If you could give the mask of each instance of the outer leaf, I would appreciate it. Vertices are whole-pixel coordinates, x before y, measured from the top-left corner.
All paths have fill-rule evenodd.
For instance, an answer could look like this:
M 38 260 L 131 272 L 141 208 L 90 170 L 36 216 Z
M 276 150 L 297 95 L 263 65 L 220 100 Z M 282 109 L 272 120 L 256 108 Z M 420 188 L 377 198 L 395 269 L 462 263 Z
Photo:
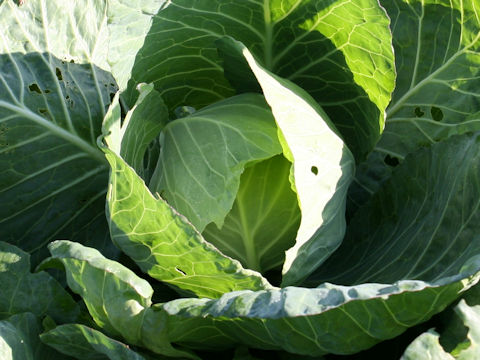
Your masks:
M 267 281 L 256 272 L 243 269 L 238 261 L 226 257 L 212 245 L 206 242 L 193 226 L 163 200 L 154 198 L 144 183 L 133 170 L 119 157 L 106 148 L 104 150 L 112 168 L 109 191 L 107 198 L 107 216 L 109 220 L 112 240 L 146 272 L 152 277 L 169 283 L 186 290 L 194 292 L 198 297 L 218 297 L 227 292 L 244 289 L 262 289 L 271 287 Z
M 328 117 L 307 93 L 289 81 L 272 74 L 261 67 L 248 50 L 240 43 L 224 37 L 220 43 L 225 52 L 235 53 L 246 60 L 262 88 L 266 99 L 272 109 L 279 130 L 284 152 L 293 164 L 292 170 L 294 185 L 302 213 L 302 217 L 295 245 L 287 251 L 283 271 L 283 285 L 290 285 L 304 279 L 317 267 L 339 246 L 345 232 L 345 201 L 348 186 L 353 178 L 354 168 L 353 156 L 335 130 Z
M 81 360 L 96 360 L 102 358 L 114 360 L 145 360 L 145 358 L 131 349 L 126 345 L 116 340 L 109 338 L 101 332 L 80 324 L 69 324 L 59 326 L 52 330 L 41 335 L 41 341 L 53 347 L 62 353 L 69 355 Z
M 145 318 L 145 309 L 150 307 L 153 290 L 148 282 L 138 277 L 130 270 L 117 262 L 106 259 L 95 249 L 85 247 L 77 243 L 66 241 L 55 241 L 48 246 L 53 256 L 46 265 L 52 262 L 59 261 L 64 265 L 67 276 L 67 281 L 70 288 L 82 297 L 92 317 L 100 327 L 113 336 L 121 336 L 129 343 L 135 345 L 141 345 L 152 348 L 142 334 Z M 192 358 L 189 353 L 175 349 L 171 346 L 166 333 L 161 334 L 157 332 L 155 339 L 155 346 L 153 350 L 159 353 L 175 357 L 183 356 L 188 358 Z
M 6 320 L 0 321 L 0 359 L 5 360 L 47 359 L 67 360 L 72 358 L 64 356 L 58 353 L 52 349 L 42 344 L 39 338 L 41 327 L 35 315 L 31 313 L 25 313 L 12 316 Z
M 391 17 L 398 75 L 396 87 L 391 104 L 387 110 L 387 123 L 385 132 L 375 149 L 375 154 L 368 159 L 366 166 L 367 171 L 359 170 L 358 182 L 353 199 L 358 205 L 364 199 L 368 199 L 388 177 L 388 163 L 402 161 L 407 154 L 415 151 L 419 148 L 443 140 L 453 135 L 480 130 L 480 104 L 478 100 L 480 93 L 480 20 L 478 16 L 480 5 L 476 0 L 459 1 L 429 0 L 425 1 L 381 0 Z
M 382 2 L 393 20 L 394 40 L 398 73 L 397 85 L 390 105 L 387 111 L 387 125 L 383 138 L 377 147 L 377 151 L 401 158 L 424 144 L 430 144 L 446 138 L 452 135 L 480 129 L 479 117 L 469 119 L 470 115 L 480 110 L 478 99 L 480 95 L 480 22 L 480 3 L 475 0 L 460 1 L 432 0 L 422 1 L 386 0 Z
M 0 241 L 0 284 L 2 284 L 2 289 L 0 299 L 0 320 L 15 314 L 25 312 L 29 312 L 33 313 L 37 316 L 45 316 L 47 314 L 57 321 L 62 322 L 75 321 L 80 312 L 75 302 L 60 284 L 55 279 L 45 272 L 41 272 L 32 274 L 30 271 L 30 255 L 11 245 Z
M 425 360 L 429 359 L 448 360 L 454 360 L 455 358 L 449 354 L 445 352 L 439 342 L 439 334 L 432 330 L 427 331 L 429 332 L 424 333 L 418 337 L 410 344 L 401 358 L 401 360 Z
M 276 156 L 246 169 L 242 176 L 239 190 L 232 209 L 225 219 L 225 223 L 221 229 L 217 228 L 215 224 L 210 224 L 202 234 L 207 241 L 215 245 L 224 253 L 238 260 L 246 267 L 262 272 L 281 267 L 285 259 L 284 251 L 294 245 L 295 237 L 300 221 L 300 214 L 296 195 L 290 187 L 289 176 L 291 163 L 282 156 Z
M 443 349 L 439 342 L 439 335 L 433 331 L 430 331 L 421 335 L 410 344 L 401 360 L 432 359 L 451 360 L 455 359 L 464 360 L 474 360 L 480 358 L 480 305 L 470 306 L 462 299 L 454 309 L 458 317 L 469 329 L 467 343 L 459 344 L 458 349 L 454 349 L 450 354 Z M 480 302 L 477 298 L 476 304 Z
M 145 318 L 166 316 L 168 319 L 166 331 L 173 342 L 194 348 L 213 349 L 220 349 L 244 344 L 250 347 L 266 349 L 282 349 L 293 353 L 315 356 L 327 353 L 350 354 L 370 347 L 383 340 L 395 337 L 411 326 L 427 320 L 434 314 L 442 310 L 457 297 L 459 293 L 476 282 L 480 273 L 471 279 L 466 273 L 433 283 L 427 283 L 420 281 L 401 281 L 391 285 L 375 284 L 365 284 L 349 287 L 325 284 L 315 289 L 288 287 L 283 289 L 252 292 L 246 291 L 229 293 L 216 300 L 198 299 L 179 299 L 160 305 L 156 305 L 147 311 Z
M 394 172 L 392 176 L 365 206 L 360 209 L 350 223 L 344 242 L 334 255 L 322 267 L 314 277 L 316 284 L 326 280 L 344 284 L 355 284 L 367 282 L 390 282 L 399 279 L 421 279 L 427 281 L 433 281 L 457 274 L 468 260 L 474 261 L 480 254 L 480 238 L 478 232 L 480 221 L 480 181 L 478 167 L 480 160 L 480 133 L 454 137 L 411 155 Z
M 109 98 L 109 92 L 115 92 L 116 87 L 106 64 L 107 37 L 105 4 L 94 0 L 80 1 L 56 1 L 48 0 L 28 1 L 21 7 L 11 0 L 0 3 L 0 194 L 2 206 L 0 210 L 0 237 L 4 240 L 20 246 L 33 254 L 33 262 L 37 264 L 46 253 L 44 245 L 53 239 L 64 238 L 95 244 L 112 255 L 116 253 L 105 235 L 106 223 L 103 217 L 103 198 L 106 192 L 107 164 L 95 143 Z
M 224 76 L 223 69 L 213 42 L 227 34 L 243 42 L 267 69 L 295 82 L 311 93 L 327 110 L 359 159 L 365 156 L 374 146 L 383 128 L 384 112 L 394 86 L 394 72 L 393 55 L 388 18 L 376 0 L 349 1 L 345 0 L 320 0 L 288 2 L 275 0 L 256 0 L 245 2 L 238 2 L 226 0 L 171 0 L 154 17 L 148 34 L 135 41 L 144 43 L 136 58 L 126 98 L 132 104 L 136 95 L 133 89 L 137 82 L 152 82 L 161 93 L 171 111 L 180 105 L 189 105 L 198 108 L 232 95 L 233 91 Z M 145 16 L 139 12 L 135 19 L 142 21 Z M 157 8 L 158 0 L 146 2 Z M 120 53 L 124 47 L 117 47 L 116 54 Z
M 110 148 L 125 159 L 126 162 L 132 166 L 139 175 L 143 177 L 144 173 L 144 155 L 150 143 L 155 139 L 166 124 L 168 120 L 168 112 L 158 92 L 153 89 L 153 85 L 147 84 L 141 84 L 137 87 L 140 94 L 135 105 L 126 115 L 122 122 L 119 99 L 119 92 L 115 96 L 104 120 L 102 128 L 105 140 Z
M 171 122 L 163 131 L 160 142 L 161 151 L 158 164 L 150 184 L 150 189 L 163 197 L 195 226 L 198 231 L 202 232 L 207 224 L 214 222 L 221 228 L 225 217 L 231 209 L 239 188 L 240 176 L 248 164 L 269 158 L 282 152 L 277 136 L 277 129 L 270 109 L 262 96 L 257 94 L 244 94 L 221 101 L 183 118 Z

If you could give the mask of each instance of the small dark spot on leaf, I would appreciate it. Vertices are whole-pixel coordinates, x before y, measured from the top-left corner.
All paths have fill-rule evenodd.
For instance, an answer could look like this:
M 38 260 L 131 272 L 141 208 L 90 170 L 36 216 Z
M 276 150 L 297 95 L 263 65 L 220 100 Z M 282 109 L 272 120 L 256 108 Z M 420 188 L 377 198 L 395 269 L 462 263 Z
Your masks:
M 318 168 L 316 166 L 312 166 L 311 168 L 311 172 L 315 175 L 318 175 Z
M 394 167 L 398 165 L 399 165 L 400 162 L 399 162 L 398 158 L 390 156 L 391 155 L 386 155 L 384 159 L 384 162 L 388 165 Z
M 187 275 L 184 271 L 177 267 L 175 267 L 175 270 L 179 272 L 185 276 L 186 275 Z
M 440 108 L 436 107 L 432 107 L 431 109 L 431 113 L 433 120 L 437 121 L 441 121 L 443 118 L 444 117 L 443 112 Z
M 72 59 L 71 58 L 70 63 L 74 63 L 76 62 Z
M 48 110 L 44 108 L 40 108 L 39 107 L 38 112 L 43 115 L 48 114 Z
M 32 83 L 34 84 L 29 85 L 29 90 L 32 92 L 37 92 L 38 94 L 42 94 L 42 92 L 38 85 L 36 83 Z
M 57 79 L 60 81 L 64 80 L 63 79 L 63 76 L 61 70 L 57 67 L 55 71 Z
M 70 96 L 68 94 L 66 97 L 66 100 L 69 100 L 70 98 Z
M 114 97 L 115 97 L 115 93 L 111 92 L 110 95 L 110 102 L 112 102 Z
M 421 109 L 420 107 L 416 107 L 414 111 L 416 117 L 421 117 L 425 114 Z
M 52 91 L 48 89 L 45 89 L 44 92 L 48 94 L 49 93 Z
M 104 84 L 104 85 L 107 89 L 108 85 L 108 84 Z

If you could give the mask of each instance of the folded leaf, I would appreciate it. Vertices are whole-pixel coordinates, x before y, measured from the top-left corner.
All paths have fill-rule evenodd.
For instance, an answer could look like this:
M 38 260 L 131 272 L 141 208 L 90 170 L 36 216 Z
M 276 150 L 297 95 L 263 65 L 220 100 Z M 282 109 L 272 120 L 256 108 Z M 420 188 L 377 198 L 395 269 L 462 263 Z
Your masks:
M 230 38 L 224 38 L 217 43 L 223 51 L 245 59 L 256 77 L 273 112 L 279 131 L 279 135 L 285 156 L 293 163 L 292 169 L 293 177 L 292 184 L 297 194 L 302 216 L 295 245 L 287 251 L 283 271 L 283 285 L 298 283 L 312 272 L 339 246 L 345 231 L 345 203 L 347 190 L 354 174 L 354 160 L 353 156 L 320 106 L 303 90 L 294 84 L 271 73 L 263 68 L 243 45 Z
M 117 253 L 105 235 L 107 227 L 103 214 L 108 168 L 102 153 L 96 146 L 96 138 L 100 133 L 101 122 L 109 101 L 109 93 L 117 91 L 106 62 L 107 20 L 106 3 L 89 0 L 80 2 L 43 0 L 29 1 L 19 8 L 16 1 L 8 0 L 0 4 L 0 91 L 0 194 L 2 205 L 0 209 L 0 238 L 32 253 L 32 261 L 35 265 L 48 254 L 45 245 L 54 239 L 63 238 L 93 244 L 112 256 Z
M 441 311 L 464 291 L 478 280 L 479 272 L 474 273 L 465 273 L 433 283 L 418 281 L 400 281 L 393 284 L 368 284 L 346 287 L 326 283 L 315 289 L 288 287 L 283 289 L 252 292 L 246 291 L 228 293 L 216 300 L 198 299 L 180 299 L 151 307 L 146 313 L 145 318 L 166 316 L 168 326 L 165 330 L 169 335 L 171 341 L 190 348 L 218 350 L 242 344 L 253 348 L 270 349 L 280 349 L 293 353 L 314 356 L 330 353 L 341 354 L 351 354 L 368 348 L 381 341 L 395 337 L 411 326 L 427 320 L 436 313 Z
M 24 252 L 18 248 L 8 243 L 0 242 L 0 283 L 2 287 L 0 295 L 0 320 L 12 315 L 25 312 L 29 312 L 39 317 L 48 315 L 58 322 L 71 322 L 76 320 L 80 312 L 78 306 L 70 295 L 55 279 L 45 272 L 30 273 L 30 255 Z
M 53 349 L 45 345 L 40 341 L 39 334 L 41 331 L 41 326 L 37 318 L 33 313 L 26 313 L 18 314 L 0 322 L 0 359 L 5 360 L 47 359 L 67 360 L 72 359 L 57 352 Z
M 122 250 L 136 262 L 141 269 L 155 279 L 166 282 L 193 293 L 200 297 L 218 297 L 227 292 L 246 289 L 258 290 L 272 287 L 261 275 L 253 271 L 243 269 L 238 261 L 225 256 L 212 245 L 206 242 L 193 226 L 162 199 L 154 197 L 139 176 L 119 157 L 105 147 L 106 156 L 112 166 L 109 191 L 107 198 L 107 216 L 109 220 L 112 239 Z
M 276 135 L 277 129 L 270 109 L 262 96 L 257 94 L 243 94 L 213 104 L 190 115 L 171 122 L 165 127 L 160 140 L 160 156 L 156 169 L 149 186 L 152 192 L 157 192 L 172 206 L 189 220 L 200 233 L 207 225 L 212 222 L 221 227 L 225 217 L 231 209 L 239 188 L 240 177 L 246 166 L 279 154 L 282 150 Z
M 158 92 L 153 89 L 153 85 L 149 84 L 139 84 L 137 88 L 140 94 L 134 107 L 128 111 L 124 119 L 121 118 L 121 113 L 119 97 L 119 93 L 116 94 L 108 111 L 104 119 L 102 128 L 103 138 L 110 148 L 120 156 L 131 166 L 135 169 L 136 173 L 143 178 L 144 174 L 144 155 L 149 145 L 158 135 L 168 121 L 168 112 L 162 99 Z
M 111 48 L 112 56 L 118 59 L 126 51 L 128 64 L 127 73 L 132 75 L 125 96 L 128 103 L 133 104 L 136 97 L 135 87 L 138 82 L 154 83 L 172 112 L 178 106 L 189 105 L 198 109 L 234 94 L 233 89 L 225 78 L 223 66 L 214 45 L 215 40 L 227 35 L 244 43 L 266 69 L 291 80 L 304 88 L 325 107 L 359 160 L 363 158 L 373 147 L 383 129 L 384 113 L 394 87 L 394 62 L 388 18 L 376 0 L 349 1 L 345 0 L 285 1 L 270 0 L 239 3 L 226 0 L 175 0 L 164 2 L 157 0 L 142 1 L 142 12 L 137 10 L 137 6 L 118 8 L 118 15 L 110 14 L 110 21 L 117 25 L 115 32 L 126 44 Z M 126 17 L 130 23 L 139 24 L 136 33 L 131 35 L 124 29 L 118 29 L 118 22 L 124 22 Z M 143 43 L 132 66 L 130 50 L 127 45 L 136 49 Z M 115 71 L 116 76 L 124 82 L 126 76 Z M 241 81 L 248 77 L 248 73 L 240 72 Z M 237 80 L 230 77 L 227 69 L 227 77 L 234 85 Z M 244 87 L 240 90 L 252 91 L 251 87 Z M 160 10 L 152 17 L 153 9 Z
M 145 360 L 145 358 L 131 349 L 126 345 L 116 340 L 109 338 L 101 332 L 80 324 L 69 324 L 59 326 L 54 329 L 42 334 L 40 337 L 42 342 L 51 346 L 60 352 L 80 360 L 97 360 L 103 355 L 105 359 L 116 360 Z
M 269 270 L 281 268 L 285 258 L 285 250 L 293 246 L 300 221 L 300 213 L 296 194 L 292 191 L 289 180 L 291 163 L 280 155 L 254 165 L 246 169 L 241 178 L 239 190 L 232 209 L 227 215 L 223 227 L 219 229 L 215 224 L 210 224 L 202 234 L 208 242 L 212 243 L 224 253 L 238 260 L 246 267 L 264 273 Z
M 361 208 L 350 222 L 345 239 L 340 247 L 330 259 L 312 276 L 310 285 L 328 281 L 344 284 L 358 284 L 368 282 L 391 282 L 401 279 L 418 279 L 426 281 L 436 281 L 460 273 L 464 265 L 470 261 L 475 271 L 480 255 L 480 237 L 477 232 L 480 221 L 480 182 L 478 168 L 480 160 L 480 133 L 456 136 L 410 155 L 394 171 L 391 177 L 366 205 Z
M 56 262 L 61 262 L 64 266 L 66 272 L 68 285 L 73 291 L 81 296 L 95 322 L 111 336 L 121 336 L 130 344 L 144 346 L 158 353 L 174 357 L 194 358 L 189 353 L 175 349 L 170 343 L 167 333 L 156 333 L 154 347 L 147 342 L 142 334 L 145 320 L 145 310 L 150 307 L 153 290 L 148 282 L 136 276 L 134 272 L 119 263 L 105 258 L 95 249 L 85 247 L 77 243 L 66 241 L 56 241 L 48 245 L 52 256 L 44 266 L 52 265 Z M 107 340 L 96 333 L 90 335 L 103 341 Z M 55 342 L 51 336 L 49 341 Z M 77 333 L 78 327 L 73 329 Z

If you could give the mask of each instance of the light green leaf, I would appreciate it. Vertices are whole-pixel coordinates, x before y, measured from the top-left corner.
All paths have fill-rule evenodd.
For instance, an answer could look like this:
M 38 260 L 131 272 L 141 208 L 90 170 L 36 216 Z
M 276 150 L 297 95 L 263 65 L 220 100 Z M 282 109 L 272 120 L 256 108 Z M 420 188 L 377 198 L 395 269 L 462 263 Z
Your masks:
M 291 287 L 264 291 L 245 291 L 228 293 L 216 300 L 198 299 L 179 299 L 163 304 L 155 305 L 147 311 L 145 318 L 162 315 L 168 318 L 166 331 L 173 342 L 197 349 L 218 350 L 242 344 L 249 347 L 271 350 L 280 349 L 297 354 L 316 356 L 328 353 L 343 354 L 352 354 L 368 348 L 383 340 L 393 338 L 412 326 L 427 320 L 436 313 L 441 311 L 466 289 L 477 281 L 480 273 L 474 274 L 462 274 L 432 283 L 417 281 L 400 281 L 393 284 L 365 284 L 347 287 L 326 283 L 315 289 Z
M 445 352 L 440 344 L 439 339 L 439 334 L 432 330 L 430 330 L 427 332 L 422 334 L 413 341 L 407 348 L 400 360 L 445 360 L 454 360 L 455 358 L 451 355 Z
M 168 4 L 168 0 L 108 0 L 107 15 L 108 13 L 108 30 L 110 34 L 108 44 L 108 62 L 111 67 L 112 73 L 119 87 L 122 92 L 127 87 L 127 83 L 131 79 L 133 66 L 138 52 L 144 44 L 145 37 L 149 31 L 152 24 L 152 18 L 161 8 Z M 134 87 L 143 80 L 131 80 L 136 82 Z
M 394 87 L 394 59 L 388 18 L 376 0 L 351 1 L 347 0 L 320 0 L 287 2 L 275 0 L 256 0 L 244 2 L 234 2 L 227 0 L 173 0 L 165 3 L 163 8 L 152 18 L 139 13 L 129 12 L 128 19 L 145 23 L 139 36 L 134 38 L 134 49 L 143 42 L 134 62 L 126 97 L 128 103 L 133 104 L 136 96 L 134 88 L 138 82 L 154 83 L 172 112 L 178 106 L 189 105 L 198 109 L 234 94 L 233 89 L 225 78 L 223 66 L 213 42 L 226 34 L 244 43 L 265 68 L 302 86 L 323 106 L 334 121 L 358 159 L 363 158 L 373 147 L 383 129 L 384 113 Z M 116 57 L 124 51 L 125 45 L 112 49 Z M 113 21 L 122 22 L 125 12 L 120 11 Z M 149 0 L 148 5 L 158 10 L 159 1 Z M 242 81 L 249 75 L 241 73 Z
M 4 242 L 0 242 L 0 283 L 2 287 L 0 298 L 0 320 L 12 315 L 25 312 L 30 312 L 39 317 L 49 315 L 58 322 L 70 322 L 75 320 L 79 314 L 79 309 L 72 297 L 65 290 L 55 279 L 45 272 L 30 273 L 30 255 L 10 244 Z
M 245 267 L 264 273 L 269 270 L 280 268 L 285 258 L 284 251 L 294 245 L 295 236 L 300 222 L 300 214 L 296 195 L 291 189 L 289 179 L 291 164 L 284 157 L 280 155 L 254 165 L 246 169 L 241 178 L 239 190 L 232 209 L 226 218 L 223 226 L 220 230 L 215 224 L 210 224 L 202 234 L 208 242 L 213 244 L 224 253 L 241 262 Z
M 45 359 L 68 360 L 73 358 L 65 356 L 42 344 L 39 338 L 39 334 L 41 331 L 41 326 L 36 316 L 31 313 L 23 313 L 12 316 L 6 320 L 0 321 L 0 358 L 3 360 L 28 360 Z
M 158 135 L 168 121 L 168 112 L 158 92 L 154 90 L 153 85 L 149 84 L 139 84 L 137 88 L 140 94 L 134 107 L 128 111 L 124 119 L 121 119 L 121 115 L 119 97 L 119 93 L 116 94 L 109 109 L 106 114 L 102 128 L 104 139 L 107 144 L 112 150 L 123 158 L 129 165 L 133 167 L 138 175 L 143 177 L 144 173 L 144 155 L 149 145 Z
M 122 159 L 105 147 L 106 156 L 112 167 L 109 190 L 107 198 L 107 216 L 109 220 L 112 240 L 129 256 L 136 262 L 141 269 L 155 279 L 166 282 L 193 293 L 200 297 L 218 297 L 227 292 L 245 289 L 262 289 L 271 287 L 261 275 L 253 271 L 243 269 L 239 262 L 223 255 L 212 245 L 206 242 L 193 226 L 162 199 L 154 197 L 140 178 Z
M 106 62 L 107 22 L 106 5 L 95 0 L 77 1 L 44 0 L 28 1 L 21 7 L 11 0 L 0 3 L 0 196 L 3 202 L 0 211 L 0 239 L 15 244 L 32 253 L 35 265 L 47 254 L 45 244 L 59 237 L 96 245 L 112 255 L 116 253 L 106 235 L 106 223 L 103 216 L 108 166 L 101 151 L 96 146 L 96 138 L 99 134 L 102 119 L 109 102 L 109 93 L 117 91 Z
M 318 284 L 325 280 L 343 284 L 358 284 L 368 282 L 391 282 L 400 279 L 420 279 L 426 281 L 434 281 L 458 274 L 459 272 L 476 269 L 480 252 L 480 237 L 478 231 L 480 220 L 480 181 L 478 167 L 480 160 L 480 133 L 461 136 L 456 136 L 410 155 L 394 171 L 391 177 L 366 205 L 359 209 L 356 215 L 350 222 L 344 242 L 331 258 L 327 260 L 312 278 L 312 284 Z M 470 261 L 471 268 L 461 268 Z
M 115 337 L 121 336 L 130 344 L 152 348 L 142 334 L 145 320 L 145 310 L 150 307 L 153 290 L 147 281 L 140 278 L 132 271 L 119 263 L 105 258 L 95 249 L 85 247 L 77 243 L 66 241 L 55 241 L 48 245 L 52 256 L 44 266 L 53 265 L 57 262 L 61 262 L 64 266 L 66 272 L 68 285 L 73 291 L 81 296 L 95 322 L 108 334 Z M 167 356 L 192 358 L 189 353 L 173 348 L 168 338 L 168 333 L 161 334 L 157 332 L 153 351 Z
M 305 91 L 289 81 L 272 74 L 259 65 L 250 52 L 240 43 L 225 37 L 219 43 L 225 52 L 234 53 L 246 60 L 262 88 L 266 99 L 272 109 L 279 131 L 284 154 L 292 163 L 293 185 L 297 194 L 302 216 L 295 245 L 287 251 L 283 271 L 283 285 L 291 285 L 304 279 L 316 268 L 339 246 L 345 231 L 345 202 L 347 190 L 354 174 L 354 158 L 325 113 Z
M 480 299 L 476 299 L 474 306 L 469 306 L 466 301 L 462 299 L 454 309 L 457 317 L 468 329 L 468 333 L 466 341 L 460 344 L 449 353 L 440 345 L 438 332 L 430 331 L 419 336 L 410 344 L 403 355 L 402 360 L 425 360 L 429 359 L 452 360 L 456 359 L 463 360 L 477 360 L 480 356 L 480 304 Z M 446 332 L 441 337 L 450 335 Z
M 42 334 L 40 337 L 42 342 L 51 346 L 60 352 L 80 360 L 96 360 L 100 359 L 121 360 L 145 360 L 145 358 L 136 352 L 129 348 L 129 346 L 118 341 L 108 337 L 99 331 L 80 324 L 68 324 L 59 326 L 54 329 Z
M 221 101 L 196 112 L 191 115 L 171 122 L 163 131 L 160 141 L 160 157 L 149 187 L 152 191 L 160 194 L 172 206 L 192 223 L 198 231 L 202 232 L 207 224 L 214 222 L 221 228 L 225 217 L 231 209 L 239 187 L 240 177 L 245 167 L 251 163 L 269 158 L 283 151 L 277 139 L 277 130 L 273 116 L 263 96 L 256 94 L 244 94 Z

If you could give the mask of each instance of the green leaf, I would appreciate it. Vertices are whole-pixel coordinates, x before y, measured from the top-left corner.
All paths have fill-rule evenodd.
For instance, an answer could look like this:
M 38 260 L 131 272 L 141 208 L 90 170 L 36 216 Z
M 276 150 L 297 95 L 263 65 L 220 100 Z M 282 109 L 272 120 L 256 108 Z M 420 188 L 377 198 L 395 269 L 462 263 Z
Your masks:
M 112 73 L 121 91 L 126 89 L 128 81 L 132 78 L 132 71 L 138 51 L 142 48 L 146 36 L 149 31 L 152 24 L 152 17 L 163 7 L 168 4 L 168 0 L 109 0 L 107 9 L 109 38 L 108 45 L 108 62 L 111 68 Z
M 100 359 L 121 360 L 145 360 L 145 358 L 131 349 L 127 345 L 108 337 L 101 332 L 80 324 L 69 324 L 59 326 L 54 329 L 42 334 L 40 337 L 42 342 L 51 346 L 60 352 L 81 360 L 96 360 Z
M 56 262 L 61 262 L 64 266 L 67 276 L 68 285 L 73 291 L 81 296 L 96 324 L 110 335 L 116 337 L 121 336 L 130 344 L 144 346 L 158 353 L 175 357 L 183 356 L 188 358 L 192 358 L 189 353 L 173 348 L 168 339 L 168 333 L 156 333 L 154 345 L 150 345 L 143 335 L 145 318 L 145 310 L 150 307 L 153 290 L 147 281 L 140 278 L 132 271 L 119 263 L 105 258 L 95 249 L 85 247 L 77 243 L 66 241 L 56 241 L 48 245 L 52 256 L 46 265 L 52 265 Z
M 161 97 L 151 84 L 139 84 L 137 88 L 140 94 L 134 107 L 128 111 L 124 119 L 121 119 L 121 113 L 119 97 L 119 93 L 116 94 L 109 109 L 106 114 L 102 128 L 104 139 L 108 146 L 125 160 L 129 165 L 133 167 L 138 175 L 143 177 L 144 173 L 144 155 L 149 145 L 158 135 L 168 121 L 168 112 Z
M 179 106 L 189 105 L 199 109 L 235 93 L 225 78 L 223 66 L 213 42 L 226 34 L 244 43 L 265 68 L 302 86 L 323 106 L 334 121 L 359 160 L 373 148 L 383 128 L 385 110 L 394 87 L 394 60 L 388 18 L 376 0 L 349 1 L 345 0 L 321 0 L 289 2 L 276 0 L 252 1 L 242 3 L 223 0 L 173 0 L 165 3 L 162 9 L 152 18 L 138 11 L 121 12 L 111 20 L 119 22 L 126 15 L 130 21 L 142 22 L 140 34 L 133 38 L 135 50 L 143 42 L 131 69 L 131 77 L 125 98 L 131 105 L 134 101 L 136 94 L 133 90 L 137 82 L 154 83 L 171 111 Z M 146 1 L 151 8 L 159 9 L 159 1 Z M 126 46 L 120 46 L 115 50 L 117 58 Z M 240 73 L 241 78 L 247 77 L 247 73 Z M 119 33 L 120 38 L 129 40 Z
M 49 347 L 42 344 L 39 338 L 39 334 L 42 330 L 38 320 L 34 314 L 30 313 L 23 313 L 12 316 L 6 320 L 0 321 L 0 359 L 5 360 L 47 359 L 69 360 L 73 358 L 64 356 Z
M 353 156 L 320 106 L 303 90 L 294 84 L 265 70 L 242 44 L 229 38 L 223 38 L 218 44 L 227 52 L 245 58 L 262 88 L 266 99 L 272 109 L 279 130 L 281 143 L 286 157 L 292 162 L 293 186 L 297 194 L 302 216 L 295 245 L 287 251 L 283 271 L 283 285 L 289 285 L 300 282 L 313 271 L 339 246 L 345 231 L 345 203 L 348 186 L 353 178 L 355 165 Z
M 480 129 L 479 117 L 469 119 L 470 115 L 480 110 L 478 99 L 480 95 L 480 20 L 478 16 L 480 9 L 480 3 L 474 0 L 462 1 L 429 0 L 423 1 L 388 0 L 382 2 L 393 21 L 392 25 L 398 75 L 396 88 L 390 105 L 387 111 L 387 125 L 382 139 L 376 148 L 379 152 L 400 158 L 426 144 L 437 142 L 450 136 Z
M 185 290 L 193 292 L 200 297 L 218 297 L 227 292 L 245 289 L 262 289 L 271 287 L 261 275 L 253 271 L 243 269 L 239 262 L 223 255 L 212 245 L 206 242 L 194 227 L 163 200 L 154 197 L 140 178 L 122 159 L 105 147 L 106 156 L 112 167 L 109 191 L 107 198 L 107 216 L 109 220 L 112 239 L 122 250 L 136 262 L 141 269 L 155 279 L 169 283 Z
M 66 241 L 51 242 L 48 247 L 52 255 L 47 261 L 47 265 L 53 261 L 59 261 L 64 265 L 67 276 L 67 283 L 71 289 L 82 297 L 95 322 L 109 333 L 113 335 L 121 335 L 131 343 L 138 343 L 140 339 L 139 330 L 141 326 L 143 309 L 150 306 L 153 290 L 147 281 L 139 278 L 129 269 L 111 260 L 106 259 L 101 253 L 94 249 L 85 247 L 77 243 Z
M 285 258 L 284 251 L 294 245 L 295 236 L 300 222 L 300 214 L 296 195 L 290 187 L 289 176 L 291 165 L 283 156 L 277 156 L 246 168 L 241 178 L 239 190 L 232 209 L 227 216 L 224 224 L 220 229 L 214 224 L 210 224 L 202 234 L 208 242 L 213 244 L 224 253 L 241 262 L 245 267 L 262 272 L 281 267 Z
M 364 284 L 348 287 L 326 283 L 314 289 L 292 287 L 262 291 L 246 291 L 227 293 L 217 300 L 197 299 L 179 299 L 163 304 L 155 305 L 147 311 L 146 318 L 163 315 L 168 318 L 166 331 L 169 335 L 172 342 L 197 349 L 219 350 L 240 345 L 269 350 L 280 349 L 293 353 L 314 356 L 330 353 L 341 354 L 352 354 L 368 348 L 381 341 L 395 337 L 410 327 L 427 320 L 433 315 L 441 311 L 465 290 L 477 281 L 480 274 L 478 270 L 476 274 L 462 274 L 432 283 L 417 281 L 400 281 L 393 284 Z
M 10 244 L 4 242 L 0 242 L 0 284 L 2 284 L 2 289 L 0 299 L 0 320 L 15 314 L 26 312 L 30 312 L 39 317 L 49 315 L 58 322 L 70 322 L 75 320 L 79 314 L 79 309 L 72 297 L 65 290 L 55 279 L 45 272 L 30 273 L 30 255 Z
M 160 140 L 160 157 L 149 187 L 154 192 L 158 193 L 172 206 L 192 223 L 198 231 L 202 232 L 207 224 L 214 222 L 221 228 L 225 217 L 231 209 L 239 187 L 240 177 L 245 167 L 251 163 L 269 158 L 283 151 L 277 139 L 277 129 L 270 109 L 262 96 L 257 94 L 243 94 L 216 103 L 196 112 L 191 115 L 171 122 L 165 127 Z
M 432 330 L 417 337 L 407 348 L 401 360 L 423 360 L 432 359 L 451 360 L 455 359 L 464 360 L 474 360 L 479 358 L 480 354 L 480 310 L 479 299 L 476 299 L 476 306 L 469 306 L 466 301 L 462 299 L 454 309 L 457 317 L 469 329 L 467 341 L 461 343 L 454 349 L 450 353 L 445 351 L 439 341 L 439 334 Z M 447 332 L 441 336 L 448 336 Z
M 391 282 L 400 279 L 420 279 L 426 281 L 434 281 L 452 276 L 468 269 L 461 269 L 466 263 L 471 262 L 472 269 L 476 269 L 480 252 L 480 239 L 477 234 L 480 221 L 480 182 L 478 167 L 480 160 L 480 133 L 456 136 L 410 155 L 394 171 L 391 177 L 366 205 L 359 209 L 356 215 L 350 222 L 344 242 L 331 258 L 327 260 L 312 278 L 311 284 L 318 284 L 325 280 L 343 284 L 358 284 L 368 282 Z
M 43 0 L 29 1 L 19 8 L 12 0 L 0 4 L 0 99 L 0 194 L 2 201 L 0 212 L 0 236 L 2 240 L 15 244 L 32 253 L 35 265 L 47 254 L 45 244 L 59 237 L 96 245 L 112 255 L 117 253 L 105 235 L 107 226 L 103 216 L 108 166 L 101 151 L 96 146 L 96 138 L 99 134 L 102 119 L 109 102 L 109 93 L 117 91 L 106 62 L 107 22 L 106 5 L 93 0 L 80 2 Z

